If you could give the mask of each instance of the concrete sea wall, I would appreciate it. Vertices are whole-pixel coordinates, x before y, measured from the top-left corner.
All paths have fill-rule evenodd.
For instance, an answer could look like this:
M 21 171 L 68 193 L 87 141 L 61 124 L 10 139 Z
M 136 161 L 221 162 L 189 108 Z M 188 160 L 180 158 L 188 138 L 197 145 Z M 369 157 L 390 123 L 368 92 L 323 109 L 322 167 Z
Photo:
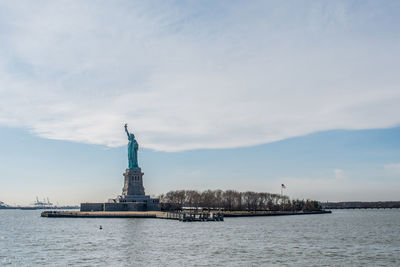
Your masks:
M 45 211 L 40 215 L 43 217 L 56 217 L 85 218 L 164 218 L 168 217 L 167 212 L 155 211 L 97 211 L 93 212 L 73 211 Z M 297 212 L 248 212 L 220 211 L 219 213 L 223 214 L 224 217 L 241 217 L 264 216 L 277 216 L 298 215 L 325 214 L 332 212 L 323 210 L 321 211 Z

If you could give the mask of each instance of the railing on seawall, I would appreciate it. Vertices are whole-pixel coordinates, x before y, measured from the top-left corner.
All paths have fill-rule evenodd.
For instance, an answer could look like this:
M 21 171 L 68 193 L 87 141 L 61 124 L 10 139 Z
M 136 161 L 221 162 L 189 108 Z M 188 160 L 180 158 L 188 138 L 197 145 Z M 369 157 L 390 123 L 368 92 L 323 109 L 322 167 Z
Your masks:
M 224 217 L 223 213 L 207 212 L 193 213 L 195 212 L 165 212 L 165 213 L 157 215 L 157 218 L 165 219 L 178 220 L 184 222 L 192 222 L 199 221 L 197 222 L 204 221 L 202 222 L 209 221 L 224 221 Z

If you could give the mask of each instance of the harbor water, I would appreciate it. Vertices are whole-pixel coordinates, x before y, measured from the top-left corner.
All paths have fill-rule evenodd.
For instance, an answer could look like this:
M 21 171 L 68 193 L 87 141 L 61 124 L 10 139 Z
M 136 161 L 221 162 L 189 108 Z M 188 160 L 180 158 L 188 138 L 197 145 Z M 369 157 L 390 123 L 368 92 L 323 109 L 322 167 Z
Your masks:
M 187 223 L 170 220 L 149 219 L 61 218 L 40 218 L 40 210 L 0 210 L 0 266 L 136 266 L 323 266 L 400 266 L 400 209 L 374 209 L 372 210 L 334 210 L 332 214 L 293 216 L 225 218 L 225 222 L 203 222 Z

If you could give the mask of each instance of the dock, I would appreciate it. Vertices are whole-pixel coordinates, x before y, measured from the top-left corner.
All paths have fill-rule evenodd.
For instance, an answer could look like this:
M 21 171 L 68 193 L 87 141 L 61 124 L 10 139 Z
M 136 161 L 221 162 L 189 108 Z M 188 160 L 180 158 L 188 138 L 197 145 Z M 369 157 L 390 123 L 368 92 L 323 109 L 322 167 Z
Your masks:
M 167 219 L 178 220 L 183 222 L 187 222 L 216 221 L 224 221 L 224 214 L 220 212 L 214 213 L 216 212 L 202 212 L 198 213 L 188 212 L 164 212 L 163 214 L 159 214 L 158 213 L 157 218 L 163 219 Z
M 128 212 L 109 212 L 105 211 L 99 212 L 91 212 L 69 211 L 45 211 L 41 213 L 41 217 L 56 218 L 64 217 L 65 218 L 154 218 L 161 219 L 178 220 L 183 222 L 218 221 L 224 221 L 223 216 L 224 217 L 222 213 L 206 212 L 195 213 L 183 212 L 160 212 L 156 211 L 152 212 L 151 211 L 147 212 Z
M 255 211 L 251 212 L 245 211 L 220 211 L 182 212 L 145 211 L 141 212 L 137 211 L 126 211 L 122 212 L 108 211 L 88 212 L 74 211 L 44 211 L 41 213 L 41 217 L 56 218 L 149 218 L 160 219 L 177 220 L 183 222 L 199 222 L 220 221 L 224 221 L 224 217 L 243 217 L 266 216 L 277 216 L 300 215 L 327 214 L 332 212 L 328 210 L 323 210 L 319 211 L 302 211 L 298 212 L 282 211 Z

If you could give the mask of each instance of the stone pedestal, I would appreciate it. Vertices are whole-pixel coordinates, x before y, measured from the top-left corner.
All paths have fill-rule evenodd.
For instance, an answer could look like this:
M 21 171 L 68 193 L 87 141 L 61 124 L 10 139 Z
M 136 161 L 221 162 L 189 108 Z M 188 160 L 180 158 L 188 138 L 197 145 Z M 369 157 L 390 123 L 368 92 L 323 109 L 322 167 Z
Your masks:
M 140 211 L 145 210 L 160 210 L 159 199 L 157 198 L 152 198 L 145 194 L 143 183 L 143 176 L 144 174 L 139 167 L 138 169 L 127 169 L 124 174 L 124 186 L 122 190 L 122 195 L 115 199 L 115 203 L 111 204 L 107 204 L 104 208 L 106 210 L 127 210 L 131 211 L 136 210 Z
M 145 194 L 144 188 L 143 185 L 143 177 L 144 173 L 142 173 L 140 168 L 136 169 L 127 169 L 125 173 L 123 174 L 125 178 L 124 182 L 124 186 L 122 192 L 122 197 L 127 196 L 144 196 Z

